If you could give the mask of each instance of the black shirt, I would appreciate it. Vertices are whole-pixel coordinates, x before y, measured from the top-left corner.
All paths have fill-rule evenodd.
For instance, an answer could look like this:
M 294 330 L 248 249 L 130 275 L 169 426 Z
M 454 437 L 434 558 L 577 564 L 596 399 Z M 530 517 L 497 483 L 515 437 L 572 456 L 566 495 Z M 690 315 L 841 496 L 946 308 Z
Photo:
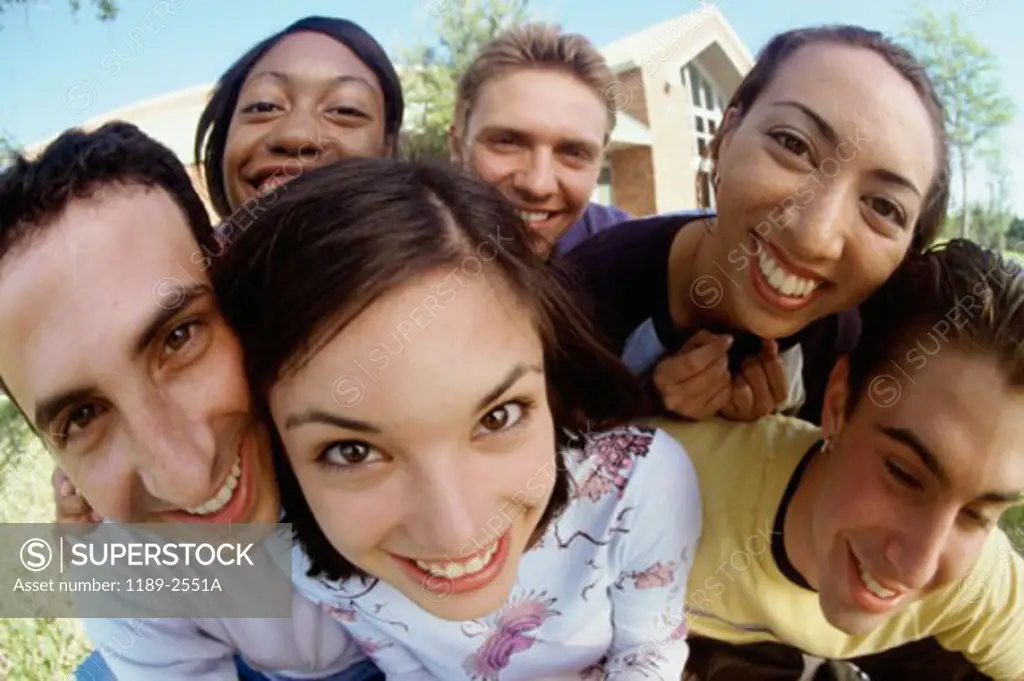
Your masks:
M 565 256 L 590 301 L 596 324 L 615 350 L 636 374 L 643 374 L 650 370 L 660 357 L 678 350 L 697 329 L 678 329 L 673 322 L 669 307 L 668 262 L 672 241 L 682 227 L 704 228 L 706 212 L 687 212 L 630 220 L 607 229 L 582 243 Z M 855 308 L 846 312 L 816 320 L 793 336 L 778 340 L 780 352 L 800 343 L 803 359 L 803 379 L 806 396 L 798 417 L 820 425 L 822 403 L 829 376 L 837 360 L 853 349 L 860 335 L 860 315 Z M 758 354 L 762 349 L 761 339 L 750 333 L 721 328 L 707 330 L 717 333 L 730 333 L 736 339 L 729 351 L 730 366 L 735 370 L 745 357 Z

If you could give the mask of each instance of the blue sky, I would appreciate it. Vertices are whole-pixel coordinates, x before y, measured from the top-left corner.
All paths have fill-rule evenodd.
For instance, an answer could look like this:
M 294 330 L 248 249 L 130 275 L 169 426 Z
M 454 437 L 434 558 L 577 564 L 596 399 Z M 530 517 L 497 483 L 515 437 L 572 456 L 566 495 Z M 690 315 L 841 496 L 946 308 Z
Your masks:
M 26 8 L 13 8 L 3 15 L 0 37 L 0 58 L 6 69 L 0 85 L 0 129 L 22 143 L 31 143 L 114 108 L 185 87 L 211 82 L 249 46 L 297 18 L 310 14 L 342 15 L 363 25 L 393 53 L 431 35 L 431 11 L 452 0 L 374 0 L 367 2 L 328 0 L 121 0 L 122 13 L 114 23 L 98 23 L 89 1 L 76 19 L 70 15 L 67 0 L 40 0 Z M 831 22 L 851 22 L 886 31 L 896 31 L 912 7 L 909 0 L 715 0 L 752 54 L 774 33 L 800 25 Z M 1024 215 L 1024 43 L 1019 36 L 1024 23 L 1024 3 L 1020 0 L 928 0 L 933 9 L 960 12 L 969 27 L 1000 59 L 1005 90 L 1017 103 L 1021 113 L 1002 141 L 1013 176 L 1012 187 L 1016 210 Z M 600 45 L 698 7 L 698 0 L 532 0 L 540 16 L 586 35 Z M 984 181 L 979 174 L 971 189 L 975 196 L 984 191 Z

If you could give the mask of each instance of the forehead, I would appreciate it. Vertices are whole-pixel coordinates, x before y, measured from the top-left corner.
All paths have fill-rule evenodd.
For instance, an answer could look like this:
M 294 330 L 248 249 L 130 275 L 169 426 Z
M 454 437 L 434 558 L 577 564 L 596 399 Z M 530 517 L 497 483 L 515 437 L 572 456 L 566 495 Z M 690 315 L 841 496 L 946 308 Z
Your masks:
M 1024 389 L 1007 385 L 1002 371 L 994 360 L 942 345 L 932 356 L 927 356 L 920 350 L 925 347 L 934 352 L 936 345 L 932 338 L 922 338 L 920 346 L 909 351 L 887 377 L 874 379 L 890 382 L 888 396 L 899 396 L 891 406 L 882 408 L 872 404 L 874 426 L 889 426 L 911 430 L 931 449 L 957 486 L 972 492 L 1024 490 Z
M 308 363 L 278 383 L 272 390 L 271 403 L 284 412 L 315 407 L 336 411 L 341 405 L 345 416 L 412 430 L 427 424 L 440 424 L 450 416 L 464 425 L 467 413 L 476 409 L 476 403 L 503 380 L 516 363 L 543 364 L 543 347 L 529 311 L 514 300 L 509 287 L 495 275 L 455 267 L 423 275 L 379 298 L 317 352 Z
M 608 114 L 599 96 L 585 83 L 573 75 L 558 70 L 546 69 L 518 69 L 489 80 L 484 84 L 470 113 L 469 127 L 472 132 L 486 128 L 498 128 L 514 130 L 544 140 L 582 140 L 601 145 L 607 132 Z
M 193 261 L 201 262 L 198 247 L 182 211 L 164 190 L 133 188 L 104 189 L 90 199 L 74 201 L 42 236 L 10 255 L 0 267 L 0 316 L 5 330 L 0 336 L 0 374 L 25 407 L 38 395 L 100 375 L 111 369 L 112 357 L 126 354 L 143 324 L 159 309 L 157 301 L 174 286 L 205 282 L 205 274 Z
M 247 78 L 248 83 L 268 72 L 286 73 L 292 78 L 298 78 L 311 81 L 332 79 L 341 76 L 351 76 L 362 77 L 379 90 L 379 84 L 374 73 L 355 53 L 342 43 L 326 35 L 313 32 L 298 32 L 281 39 L 257 61 Z
M 834 128 L 840 140 L 857 141 L 854 163 L 858 161 L 908 175 L 924 192 L 930 182 L 937 166 L 936 151 L 936 132 L 927 109 L 914 87 L 881 56 L 867 49 L 820 42 L 797 50 L 781 66 L 753 108 L 763 114 L 775 103 L 786 100 L 795 101 L 813 110 Z

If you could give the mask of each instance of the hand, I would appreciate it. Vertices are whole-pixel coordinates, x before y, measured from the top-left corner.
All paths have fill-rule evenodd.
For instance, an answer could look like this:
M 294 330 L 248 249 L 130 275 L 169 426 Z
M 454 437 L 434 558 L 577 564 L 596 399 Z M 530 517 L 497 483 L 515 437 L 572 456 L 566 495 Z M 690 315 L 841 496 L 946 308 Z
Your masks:
M 777 341 L 765 339 L 762 351 L 758 356 L 746 358 L 742 363 L 740 373 L 734 377 L 730 398 L 727 403 L 721 410 L 721 415 L 729 419 L 739 421 L 753 421 L 772 412 L 785 401 L 788 395 L 788 382 L 779 353 Z
M 654 370 L 652 378 L 665 408 L 679 415 L 696 420 L 711 418 L 729 402 L 733 392 L 727 353 L 733 341 L 732 337 L 726 335 L 718 336 L 702 330 L 692 336 L 682 348 L 674 354 L 660 361 Z
M 100 516 L 94 512 L 86 499 L 78 494 L 77 490 L 61 468 L 57 467 L 54 471 L 52 478 L 56 511 L 56 523 L 77 523 L 81 524 L 102 522 Z

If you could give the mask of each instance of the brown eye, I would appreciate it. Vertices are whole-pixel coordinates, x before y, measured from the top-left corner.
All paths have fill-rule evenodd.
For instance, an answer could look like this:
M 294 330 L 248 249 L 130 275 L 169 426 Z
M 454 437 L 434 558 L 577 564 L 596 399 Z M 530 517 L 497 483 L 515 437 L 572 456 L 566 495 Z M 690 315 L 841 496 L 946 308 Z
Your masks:
M 165 342 L 166 346 L 171 350 L 176 352 L 182 349 L 193 337 L 193 332 L 196 324 L 191 322 L 174 328 L 168 335 Z
M 64 441 L 86 428 L 97 418 L 103 413 L 103 408 L 97 404 L 84 404 L 75 407 L 70 410 L 67 417 L 55 434 L 59 440 Z
M 514 402 L 509 402 L 498 407 L 485 415 L 480 421 L 480 425 L 485 431 L 493 433 L 502 431 L 515 425 L 521 420 L 523 413 L 523 406 Z
M 365 442 L 347 441 L 337 443 L 325 448 L 321 456 L 323 461 L 332 465 L 342 467 L 358 465 L 367 462 L 377 451 Z
M 808 144 L 798 137 L 789 133 L 783 132 L 777 132 L 772 134 L 772 138 L 781 146 L 791 153 L 801 157 L 810 151 Z

